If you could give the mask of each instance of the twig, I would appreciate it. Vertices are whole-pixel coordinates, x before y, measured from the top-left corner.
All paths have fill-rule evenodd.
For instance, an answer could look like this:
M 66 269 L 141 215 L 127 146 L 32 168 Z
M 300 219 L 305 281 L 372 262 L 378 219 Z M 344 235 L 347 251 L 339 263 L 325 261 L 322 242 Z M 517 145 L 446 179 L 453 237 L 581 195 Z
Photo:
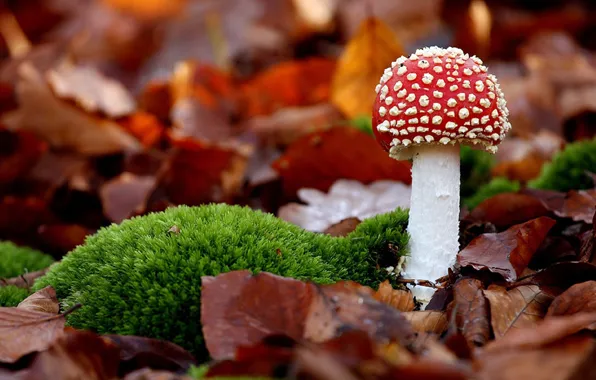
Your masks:
M 82 307 L 82 305 L 81 303 L 77 303 L 60 315 L 63 317 L 65 317 L 67 316 L 78 309 Z
M 47 272 L 49 268 L 46 268 L 39 271 L 31 272 L 15 277 L 7 279 L 3 278 L 0 278 L 0 286 L 9 286 L 11 285 L 19 287 L 28 289 L 30 284 L 36 279 L 42 276 Z
M 408 284 L 417 286 L 421 286 L 434 288 L 439 289 L 443 288 L 443 286 L 429 280 L 406 279 L 403 278 L 398 278 L 396 281 L 399 283 Z

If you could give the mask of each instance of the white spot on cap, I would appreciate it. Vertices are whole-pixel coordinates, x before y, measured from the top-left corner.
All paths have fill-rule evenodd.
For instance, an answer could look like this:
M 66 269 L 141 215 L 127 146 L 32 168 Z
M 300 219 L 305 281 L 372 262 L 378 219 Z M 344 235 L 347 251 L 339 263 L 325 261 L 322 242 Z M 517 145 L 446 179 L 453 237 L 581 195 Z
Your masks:
M 464 93 L 459 93 L 457 96 L 460 101 L 465 101 L 466 97 L 466 94 Z
M 397 127 L 402 127 L 407 123 L 403 120 L 398 120 L 396 124 Z
M 472 109 L 473 113 L 480 114 L 478 113 L 482 113 L 484 112 L 481 108 L 474 106 Z
M 485 131 L 489 133 L 493 132 L 493 127 L 489 125 L 485 127 Z
M 437 135 L 441 135 L 442 131 L 439 129 L 433 129 L 432 132 L 433 133 Z
M 412 93 L 408 95 L 406 99 L 409 102 L 413 102 L 416 98 L 415 94 Z
M 425 138 L 426 141 L 430 143 L 430 142 L 434 141 L 434 137 L 431 135 L 426 135 Z
M 392 69 L 386 69 L 383 74 L 380 80 L 380 82 L 384 84 L 385 83 L 392 77 L 393 73 L 391 70 Z
M 422 95 L 419 99 L 419 104 L 424 107 L 425 107 L 429 105 L 429 97 L 426 95 Z
M 420 118 L 420 122 L 423 124 L 428 124 L 429 122 L 429 116 L 427 115 L 425 115 Z
M 447 69 L 451 69 L 452 65 L 450 63 L 446 63 L 448 64 L 445 64 L 445 68 Z M 445 61 L 450 62 L 450 60 L 448 59 Z
M 397 73 L 398 75 L 402 75 L 406 73 L 407 72 L 407 68 L 406 66 L 402 66 L 398 68 Z
M 412 115 L 416 115 L 417 113 L 417 108 L 414 106 L 407 109 L 406 108 L 405 115 L 411 116 Z
M 468 96 L 468 101 L 470 102 L 474 102 L 476 100 L 476 96 L 475 95 L 470 93 Z
M 465 126 L 460 126 L 458 130 L 459 133 L 464 133 L 468 131 L 468 128 L 464 127 Z
M 417 83 L 413 83 L 411 87 L 411 88 L 415 90 L 418 90 L 422 87 Z
M 407 104 L 403 102 L 399 102 L 401 103 L 398 103 L 398 108 L 401 109 L 405 108 L 407 105 Z
M 403 145 L 407 147 L 407 146 L 411 144 L 411 141 L 408 139 L 403 139 L 402 142 Z
M 386 115 L 387 111 L 388 110 L 384 107 L 382 105 L 379 109 L 379 114 L 382 118 L 383 117 Z
M 494 99 L 495 99 L 495 94 L 492 92 L 488 92 L 488 94 L 487 94 L 489 98 Z
M 438 79 L 436 85 L 437 83 L 437 87 L 441 88 L 445 87 L 446 84 L 444 79 Z
M 498 117 L 498 113 L 497 109 L 494 109 L 491 114 L 491 115 L 493 118 L 497 118 Z
M 441 73 L 443 72 L 443 68 L 440 66 L 434 66 L 433 69 L 436 73 Z
M 420 133 L 426 132 L 430 129 L 426 127 L 422 127 L 420 126 L 418 127 L 417 127 L 416 131 Z
M 449 89 L 454 92 L 455 91 L 459 90 L 458 89 L 458 86 L 454 84 L 455 85 L 451 85 Z
M 404 84 L 400 81 L 396 81 L 398 82 L 395 82 L 394 87 L 393 86 L 394 91 L 397 91 L 401 89 L 403 85 Z
M 467 89 L 471 88 L 471 85 L 469 80 L 464 80 L 462 86 L 462 87 Z
M 432 107 L 434 111 L 435 110 L 437 111 L 441 110 L 442 107 L 440 103 L 433 103 Z
M 495 133 L 491 135 L 492 139 L 496 141 L 497 140 L 499 140 L 500 136 L 496 133 Z
M 393 116 L 397 116 L 400 112 L 396 106 L 393 106 L 389 111 L 390 115 Z
M 419 59 L 419 57 L 414 53 L 410 55 L 409 59 L 413 61 L 415 61 Z
M 480 124 L 480 120 L 477 118 L 473 118 L 471 121 L 471 125 L 478 125 Z
M 470 113 L 468 109 L 467 108 L 463 108 L 459 110 L 458 115 L 461 119 L 464 119 L 469 117 Z
M 383 85 L 380 91 L 381 92 L 380 97 L 381 101 L 382 99 L 383 101 L 388 93 L 389 89 L 387 85 Z
M 419 119 L 417 118 L 412 118 L 408 120 L 408 123 L 411 124 L 417 124 L 419 123 Z
M 445 128 L 448 129 L 455 129 L 457 126 L 457 124 L 453 122 L 450 121 L 446 123 Z
M 400 145 L 401 143 L 401 141 L 399 139 L 395 138 L 392 141 L 392 145 L 397 146 L 395 145 Z
M 484 124 L 488 123 L 489 121 L 489 116 L 485 115 L 486 116 L 482 116 L 481 119 L 481 123 Z
M 397 96 L 398 98 L 402 98 L 406 96 L 407 95 L 407 91 L 406 89 L 402 89 L 397 92 Z
M 457 101 L 453 98 L 449 98 L 447 102 L 447 106 L 451 107 L 455 107 L 457 105 Z
M 411 81 L 415 80 L 417 76 L 417 74 L 415 73 L 411 73 L 407 74 L 406 78 Z
M 381 84 L 377 84 L 375 88 L 375 92 L 378 94 L 381 88 Z
M 442 62 L 441 58 L 437 57 L 434 57 L 433 60 L 434 63 L 438 64 L 442 64 Z
M 446 112 L 447 116 L 451 117 L 455 117 L 455 112 L 453 111 L 448 111 L 450 112 Z
M 384 121 L 378 125 L 377 126 L 377 130 L 380 132 L 387 132 L 390 125 L 388 121 L 386 120 Z
M 468 68 L 464 68 L 463 73 L 465 74 L 463 75 L 471 76 L 473 73 L 473 71 Z
M 422 78 L 422 82 L 425 84 L 430 84 L 432 81 L 434 77 L 430 74 L 429 73 L 425 73 Z
M 489 108 L 491 104 L 489 100 L 485 98 L 481 98 L 479 102 L 479 104 L 485 108 Z
M 393 98 L 389 96 L 390 97 L 385 98 L 385 102 L 387 105 L 391 105 L 393 102 Z
M 434 91 L 433 94 L 434 97 L 437 98 L 441 98 L 443 97 L 443 93 L 439 91 Z
M 419 142 L 420 144 L 423 140 L 422 136 L 415 136 L 413 139 L 414 142 L 419 144 Z
M 475 82 L 475 89 L 477 92 L 481 92 L 484 91 L 484 83 L 481 81 L 479 80 Z
M 446 137 L 442 137 L 439 141 L 441 143 L 445 145 L 446 145 L 451 141 L 450 138 Z
M 442 121 L 442 117 L 440 116 L 434 116 L 432 119 L 432 124 L 436 125 L 440 125 Z
M 430 65 L 430 63 L 426 60 L 420 60 L 418 63 L 418 67 L 424 69 L 428 68 Z

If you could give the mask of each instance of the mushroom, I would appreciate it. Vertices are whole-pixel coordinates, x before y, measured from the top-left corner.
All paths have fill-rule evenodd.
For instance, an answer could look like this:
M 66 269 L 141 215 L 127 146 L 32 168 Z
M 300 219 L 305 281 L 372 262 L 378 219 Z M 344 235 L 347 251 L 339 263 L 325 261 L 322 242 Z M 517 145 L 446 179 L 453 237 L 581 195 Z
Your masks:
M 410 235 L 409 256 L 406 260 L 403 277 L 419 280 L 435 280 L 446 275 L 450 267 L 454 264 L 459 250 L 460 176 L 460 144 L 465 144 L 495 153 L 499 144 L 511 128 L 505 99 L 495 76 L 488 73 L 486 68 L 478 57 L 469 55 L 457 48 L 426 47 L 418 50 L 409 57 L 400 57 L 385 70 L 376 89 L 377 95 L 373 110 L 373 131 L 377 140 L 391 157 L 399 160 L 412 159 L 412 184 L 408 231 Z M 426 306 L 434 292 L 434 288 L 415 286 L 411 289 L 415 297 Z

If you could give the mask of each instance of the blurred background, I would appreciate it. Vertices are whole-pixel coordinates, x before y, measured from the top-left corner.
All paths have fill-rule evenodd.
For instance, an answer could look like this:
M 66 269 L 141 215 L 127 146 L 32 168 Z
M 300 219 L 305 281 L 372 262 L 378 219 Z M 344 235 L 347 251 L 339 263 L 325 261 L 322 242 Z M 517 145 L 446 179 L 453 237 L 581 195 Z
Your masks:
M 585 0 L 142 0 L 1 0 L 0 6 L 0 238 L 40 248 L 59 257 L 101 226 L 172 205 L 223 202 L 243 204 L 275 213 L 306 228 L 322 231 L 345 217 L 364 217 L 400 205 L 408 207 L 409 163 L 390 160 L 370 135 L 370 115 L 375 87 L 385 67 L 401 55 L 427 45 L 454 46 L 481 57 L 499 79 L 509 105 L 513 129 L 495 157 L 478 152 L 462 152 L 462 194 L 466 207 L 473 208 L 477 201 L 465 201 L 495 177 L 522 186 L 538 177 L 542 169 L 567 143 L 592 139 L 596 131 L 596 2 Z M 365 194 L 377 200 L 364 204 Z M 328 207 L 345 210 L 338 215 Z

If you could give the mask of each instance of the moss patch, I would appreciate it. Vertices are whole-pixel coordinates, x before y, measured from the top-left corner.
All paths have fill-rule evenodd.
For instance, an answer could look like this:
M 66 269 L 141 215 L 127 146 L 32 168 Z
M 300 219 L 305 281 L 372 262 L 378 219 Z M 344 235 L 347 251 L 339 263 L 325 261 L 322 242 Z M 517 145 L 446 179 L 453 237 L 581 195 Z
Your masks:
M 10 285 L 11 286 L 6 286 L 0 287 L 0 307 L 15 307 L 22 301 L 29 296 L 29 291 L 26 289 Z
M 596 139 L 590 140 L 580 141 L 566 145 L 565 149 L 555 155 L 551 163 L 544 165 L 539 177 L 528 184 L 529 187 L 540 189 L 556 190 L 565 192 L 571 190 L 594 188 L 594 182 L 585 172 L 596 173 Z
M 54 261 L 52 257 L 41 252 L 27 247 L 21 247 L 9 242 L 0 242 L 0 277 L 5 278 L 15 277 L 28 272 L 31 272 L 43 269 L 51 265 Z
M 73 251 L 35 283 L 34 290 L 52 284 L 66 309 L 80 302 L 84 307 L 69 316 L 68 323 L 74 327 L 90 329 L 102 333 L 131 334 L 170 340 L 190 350 L 199 358 L 206 357 L 200 322 L 201 276 L 249 268 L 254 272 L 265 271 L 284 276 L 324 283 L 347 279 L 374 286 L 387 277 L 385 271 L 376 267 L 385 244 L 390 243 L 401 249 L 399 254 L 404 254 L 403 248 L 407 243 L 407 211 L 398 211 L 366 220 L 348 237 L 338 238 L 309 232 L 268 214 L 237 206 L 209 205 L 198 207 L 182 206 L 125 221 L 119 225 L 112 225 L 87 238 L 86 243 Z

